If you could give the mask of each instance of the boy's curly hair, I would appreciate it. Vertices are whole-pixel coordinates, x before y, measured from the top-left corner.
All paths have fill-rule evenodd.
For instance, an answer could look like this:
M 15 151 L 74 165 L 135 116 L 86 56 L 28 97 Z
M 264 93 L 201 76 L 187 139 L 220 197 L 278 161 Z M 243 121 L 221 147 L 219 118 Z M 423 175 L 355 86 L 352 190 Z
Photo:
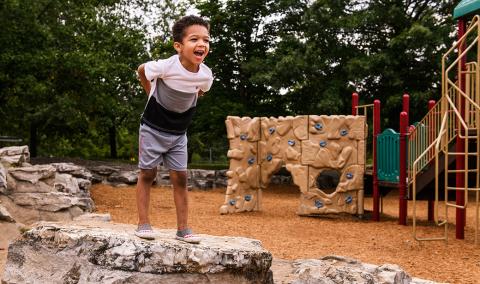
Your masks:
M 206 27 L 208 31 L 210 30 L 210 26 L 208 22 L 202 18 L 197 16 L 192 15 L 188 15 L 183 17 L 174 23 L 172 30 L 173 38 L 174 42 L 182 42 L 182 40 L 185 35 L 185 31 L 189 26 L 196 25 L 200 25 Z

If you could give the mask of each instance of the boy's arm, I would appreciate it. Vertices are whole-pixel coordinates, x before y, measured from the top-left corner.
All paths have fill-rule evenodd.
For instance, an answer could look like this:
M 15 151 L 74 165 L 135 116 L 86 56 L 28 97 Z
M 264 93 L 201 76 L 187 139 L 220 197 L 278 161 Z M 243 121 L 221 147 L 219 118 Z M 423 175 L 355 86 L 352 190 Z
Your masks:
M 146 78 L 145 73 L 145 64 L 141 64 L 138 68 L 137 70 L 139 79 L 142 86 L 147 94 L 148 95 L 150 94 L 151 86 L 151 85 L 150 81 Z

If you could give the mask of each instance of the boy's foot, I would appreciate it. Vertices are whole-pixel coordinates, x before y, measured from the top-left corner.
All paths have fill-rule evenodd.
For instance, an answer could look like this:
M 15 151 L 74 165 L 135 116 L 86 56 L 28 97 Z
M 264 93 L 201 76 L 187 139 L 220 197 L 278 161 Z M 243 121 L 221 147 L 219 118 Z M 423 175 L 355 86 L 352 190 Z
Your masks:
M 151 240 L 155 239 L 155 235 L 153 230 L 152 229 L 151 225 L 147 223 L 148 224 L 142 224 L 137 226 L 139 227 L 135 230 L 134 234 L 138 237 L 145 239 Z
M 176 235 L 176 239 L 189 243 L 193 243 L 196 244 L 200 243 L 201 239 L 200 237 L 194 234 L 193 233 L 191 229 L 188 228 L 183 230 L 178 230 Z

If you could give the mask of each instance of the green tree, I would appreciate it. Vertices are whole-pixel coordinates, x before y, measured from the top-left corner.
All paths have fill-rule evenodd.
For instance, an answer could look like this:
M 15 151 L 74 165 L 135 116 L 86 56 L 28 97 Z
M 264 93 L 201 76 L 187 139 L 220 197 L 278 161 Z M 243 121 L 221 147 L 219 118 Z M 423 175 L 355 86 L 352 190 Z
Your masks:
M 453 8 L 459 1 L 430 0 L 426 1 L 414 0 L 405 1 L 397 0 L 375 0 L 363 5 L 355 3 L 349 7 L 352 12 L 352 19 L 350 27 L 350 32 L 351 45 L 361 52 L 357 56 L 349 61 L 346 67 L 350 75 L 349 79 L 368 97 L 381 99 L 387 113 L 395 114 L 394 119 L 386 122 L 393 127 L 398 127 L 398 114 L 401 109 L 401 95 L 405 92 L 410 93 L 411 97 L 412 122 L 421 118 L 426 112 L 426 104 L 429 99 L 438 98 L 440 93 L 441 69 L 441 57 L 454 41 L 452 37 L 455 27 L 452 15 Z
M 88 156 L 105 156 L 105 140 L 110 141 L 110 156 L 116 156 L 116 134 L 118 126 L 122 127 L 125 120 L 132 117 L 132 113 L 141 111 L 136 98 L 140 90 L 135 75 L 135 69 L 142 57 L 146 59 L 145 36 L 140 29 L 132 27 L 140 18 L 129 18 L 119 7 L 126 5 L 127 1 L 84 1 L 80 2 L 64 1 L 25 1 L 7 0 L 0 6 L 1 24 L 7 28 L 0 30 L 1 62 L 0 72 L 1 128 L 3 133 L 28 138 L 33 157 L 37 154 L 37 146 L 41 145 L 39 154 L 46 155 L 56 154 Z

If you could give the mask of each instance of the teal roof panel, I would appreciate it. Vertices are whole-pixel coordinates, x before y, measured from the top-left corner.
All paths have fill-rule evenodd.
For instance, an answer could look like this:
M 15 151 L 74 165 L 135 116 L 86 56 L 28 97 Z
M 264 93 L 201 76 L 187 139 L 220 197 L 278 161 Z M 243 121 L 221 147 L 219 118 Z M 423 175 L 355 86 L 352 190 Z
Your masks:
M 474 13 L 476 11 L 480 10 L 480 0 L 463 0 L 454 8 L 453 17 L 455 19 Z

